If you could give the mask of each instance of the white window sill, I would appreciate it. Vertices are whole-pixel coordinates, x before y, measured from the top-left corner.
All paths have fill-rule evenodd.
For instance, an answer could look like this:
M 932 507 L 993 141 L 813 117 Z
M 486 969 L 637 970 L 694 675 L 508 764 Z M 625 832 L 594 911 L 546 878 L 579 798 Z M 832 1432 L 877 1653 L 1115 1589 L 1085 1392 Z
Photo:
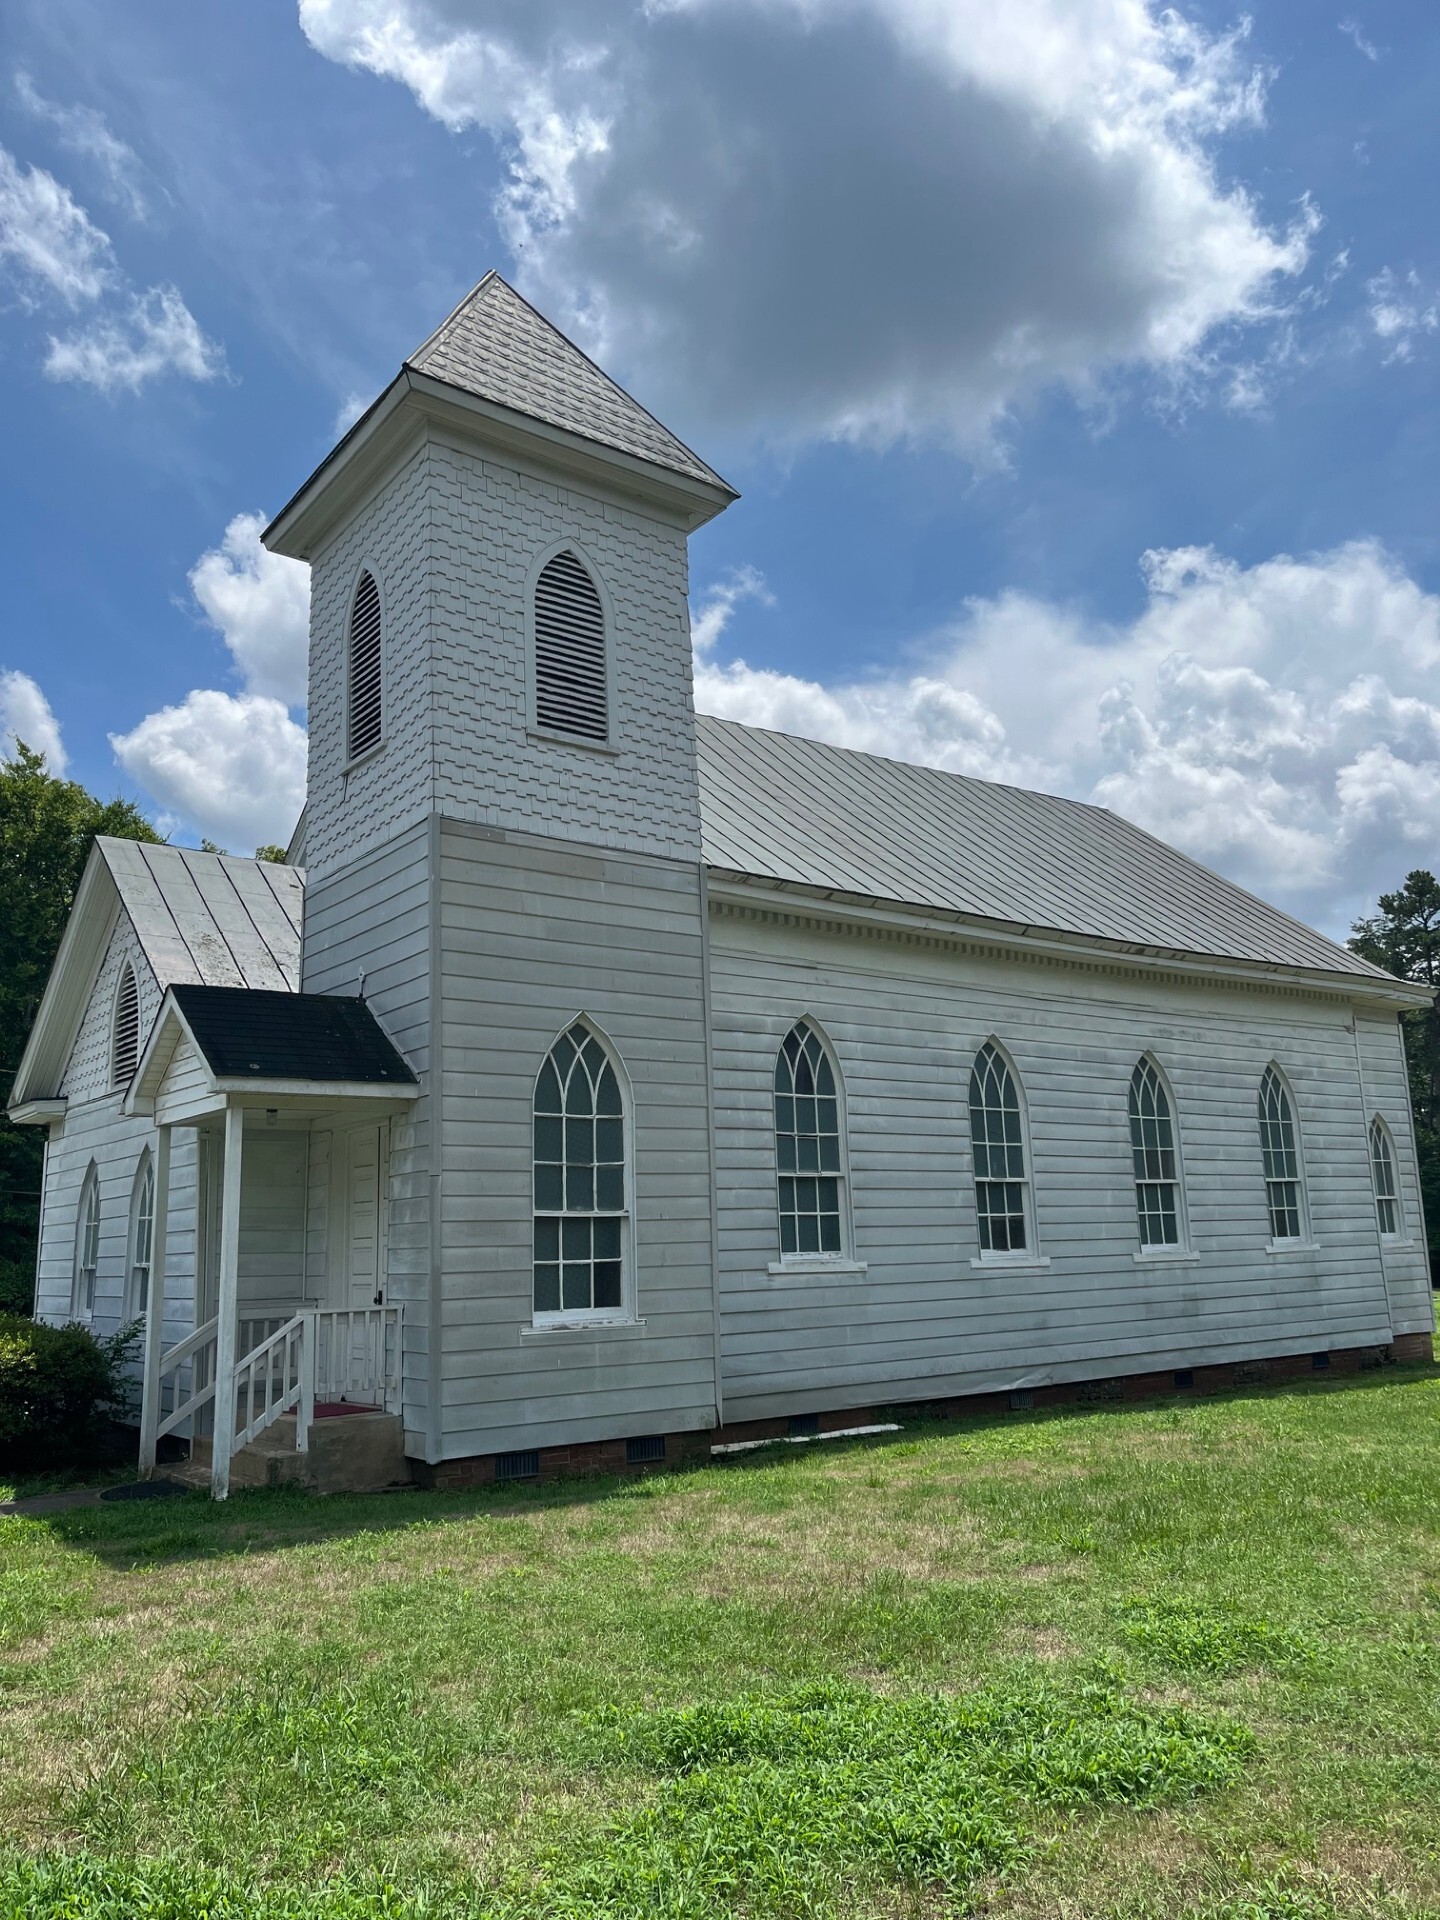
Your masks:
M 1287 1239 L 1285 1240 L 1272 1240 L 1266 1243 L 1264 1250 L 1268 1257 L 1280 1257 L 1313 1253 L 1320 1250 L 1320 1243 L 1311 1239 L 1302 1240 Z
M 971 1268 L 1017 1273 L 1041 1271 L 1050 1268 L 1051 1262 L 1049 1256 L 1041 1256 L 1028 1252 L 1020 1253 L 984 1253 L 970 1260 Z
M 360 754 L 347 761 L 342 768 L 342 774 L 346 777 L 378 756 L 384 749 L 387 742 L 382 738 Z
M 784 1257 L 768 1264 L 767 1271 L 771 1276 L 800 1275 L 865 1275 L 868 1271 L 868 1263 L 843 1256 L 823 1256 L 798 1255 Z
M 527 727 L 527 737 L 533 744 L 558 745 L 614 757 L 619 754 L 621 748 L 609 741 L 600 741 L 556 730 L 541 728 L 534 725 Z
M 1381 1234 L 1380 1239 L 1382 1253 L 1401 1252 L 1414 1250 L 1418 1243 L 1411 1238 L 1386 1235 Z
M 1191 1249 L 1183 1247 L 1143 1248 L 1133 1252 L 1132 1257 L 1135 1263 L 1143 1265 L 1189 1265 L 1200 1264 L 1200 1255 Z
M 569 1337 L 576 1338 L 602 1337 L 607 1339 L 643 1336 L 647 1329 L 646 1319 L 632 1317 L 594 1318 L 566 1317 L 561 1316 L 554 1319 L 540 1319 L 520 1328 L 520 1339 Z

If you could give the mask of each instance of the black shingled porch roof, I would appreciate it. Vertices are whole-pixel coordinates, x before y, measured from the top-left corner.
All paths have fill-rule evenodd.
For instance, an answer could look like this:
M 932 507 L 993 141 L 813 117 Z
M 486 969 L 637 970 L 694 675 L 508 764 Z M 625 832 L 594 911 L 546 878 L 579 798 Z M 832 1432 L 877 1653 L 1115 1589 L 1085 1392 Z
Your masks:
M 212 1073 L 220 1080 L 292 1080 L 351 1084 L 415 1085 L 415 1076 L 363 1000 L 357 998 L 228 987 L 177 984 L 170 991 Z

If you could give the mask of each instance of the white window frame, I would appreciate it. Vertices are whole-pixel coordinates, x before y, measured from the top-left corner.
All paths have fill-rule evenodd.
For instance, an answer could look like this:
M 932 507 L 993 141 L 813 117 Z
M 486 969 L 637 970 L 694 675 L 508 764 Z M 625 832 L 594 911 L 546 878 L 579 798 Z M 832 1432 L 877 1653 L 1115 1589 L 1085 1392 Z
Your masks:
M 1299 1235 L 1278 1237 L 1274 1234 L 1270 1194 L 1271 1181 L 1265 1165 L 1263 1132 L 1259 1134 L 1260 1158 L 1267 1233 L 1265 1252 L 1270 1255 L 1283 1255 L 1313 1251 L 1317 1244 L 1313 1235 L 1306 1172 L 1305 1150 L 1298 1103 L 1292 1086 L 1278 1060 L 1272 1059 L 1263 1072 L 1256 1093 L 1256 1115 L 1257 1133 L 1261 1124 L 1260 1102 L 1266 1080 L 1273 1074 L 1287 1101 L 1294 1142 L 1296 1201 Z
M 971 1267 L 1012 1271 L 1044 1269 L 1051 1263 L 1040 1247 L 1035 1192 L 1033 1150 L 1025 1082 L 1010 1051 L 993 1032 L 980 1041 L 971 1054 L 964 1081 L 964 1112 L 970 1162 L 970 1208 L 975 1227 L 977 1252 L 971 1261 Z M 987 1249 L 980 1244 L 980 1215 L 973 1121 L 971 1117 L 970 1086 L 978 1062 L 987 1049 L 992 1049 L 1005 1067 L 1016 1095 L 1024 1172 L 1019 1181 L 1000 1184 L 1020 1184 L 1026 1244 L 1023 1249 L 1003 1250 Z
M 71 1301 L 72 1318 L 87 1322 L 93 1317 L 98 1281 L 100 1236 L 102 1223 L 98 1169 L 95 1161 L 91 1159 L 82 1183 L 77 1214 Z
M 846 1083 L 835 1048 L 821 1021 L 804 1012 L 788 1023 L 770 1058 L 770 1071 L 765 1084 L 775 1182 L 774 1193 L 777 1257 L 767 1264 L 771 1276 L 865 1274 L 869 1263 L 856 1259 L 855 1252 Z M 836 1179 L 840 1247 L 839 1251 L 784 1253 L 780 1237 L 781 1179 L 798 1177 L 780 1169 L 776 1119 L 774 1073 L 786 1041 L 801 1026 L 813 1034 L 829 1066 L 835 1085 L 840 1170 L 836 1173 L 816 1176 Z
M 614 756 L 621 751 L 615 642 L 616 626 L 613 601 L 602 569 L 579 536 L 572 535 L 554 540 L 533 557 L 525 588 L 526 732 L 532 741 L 572 748 L 583 752 Z M 607 730 L 605 740 L 595 740 L 542 725 L 538 718 L 536 603 L 536 591 L 541 574 L 552 559 L 565 552 L 571 552 L 587 571 L 599 598 L 602 612 L 604 645 L 603 651 Z
M 1377 1230 L 1383 1244 L 1392 1247 L 1406 1244 L 1406 1218 L 1396 1141 L 1393 1131 L 1380 1113 L 1376 1112 L 1372 1116 L 1367 1133 L 1367 1144 L 1376 1208 Z M 1377 1136 L 1384 1146 L 1392 1187 L 1390 1195 L 1382 1195 L 1377 1175 L 1375 1144 Z M 1383 1223 L 1382 1205 L 1388 1200 L 1393 1210 L 1393 1226 L 1387 1230 Z
M 127 1240 L 127 1257 L 123 1319 L 127 1323 L 146 1313 L 150 1287 L 153 1283 L 154 1215 L 154 1161 L 148 1146 L 142 1153 L 132 1185 Z M 146 1230 L 145 1259 L 140 1260 L 142 1227 Z M 143 1296 L 138 1277 L 143 1266 L 145 1277 Z M 141 1209 L 148 1191 L 148 1214 Z
M 565 1022 L 548 1043 L 532 1083 L 530 1096 L 531 1238 L 529 1261 L 530 1327 L 538 1332 L 640 1325 L 636 1309 L 635 1262 L 635 1143 L 633 1091 L 619 1050 L 594 1018 L 581 1010 Z M 597 1041 L 614 1073 L 619 1088 L 623 1134 L 623 1211 L 618 1215 L 569 1213 L 570 1218 L 618 1218 L 620 1222 L 621 1295 L 619 1307 L 543 1310 L 535 1307 L 534 1221 L 543 1217 L 564 1220 L 568 1213 L 536 1206 L 535 1181 L 536 1162 L 533 1130 L 540 1079 L 558 1041 L 579 1025 Z
M 369 561 L 362 561 L 354 570 L 344 616 L 344 690 L 342 771 L 347 775 L 379 753 L 386 744 L 389 718 L 388 623 L 385 586 L 380 569 Z M 351 752 L 353 672 L 353 621 L 361 580 L 368 573 L 374 583 L 379 604 L 380 652 L 380 730 L 378 738 L 357 753 Z
M 1137 1264 L 1194 1264 L 1198 1258 L 1192 1245 L 1180 1120 L 1180 1107 L 1170 1077 L 1154 1051 L 1146 1048 L 1135 1061 L 1126 1083 L 1126 1141 L 1130 1156 L 1137 1237 L 1140 1223 L 1139 1186 L 1155 1182 L 1142 1182 L 1134 1175 L 1133 1156 L 1134 1148 L 1130 1122 L 1129 1101 L 1136 1071 L 1146 1064 L 1152 1069 L 1168 1104 L 1175 1165 L 1175 1208 L 1178 1239 L 1175 1244 L 1147 1244 L 1141 1240 L 1133 1256 Z

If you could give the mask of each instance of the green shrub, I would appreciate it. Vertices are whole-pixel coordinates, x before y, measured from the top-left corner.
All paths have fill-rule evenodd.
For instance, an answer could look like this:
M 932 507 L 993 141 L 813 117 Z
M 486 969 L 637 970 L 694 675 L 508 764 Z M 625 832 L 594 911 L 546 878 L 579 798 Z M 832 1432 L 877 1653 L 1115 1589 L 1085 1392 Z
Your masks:
M 0 1468 L 10 1471 L 32 1471 L 77 1464 L 99 1451 L 108 1436 L 109 1418 L 125 1410 L 130 1388 L 124 1372 L 140 1338 L 138 1323 L 102 1340 L 77 1322 L 59 1328 L 18 1315 L 0 1314 Z

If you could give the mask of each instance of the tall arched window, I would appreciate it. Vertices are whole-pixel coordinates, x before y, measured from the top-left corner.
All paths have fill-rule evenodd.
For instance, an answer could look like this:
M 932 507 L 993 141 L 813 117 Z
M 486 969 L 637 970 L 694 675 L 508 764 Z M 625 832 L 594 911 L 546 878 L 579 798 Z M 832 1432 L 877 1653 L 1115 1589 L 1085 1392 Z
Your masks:
M 1304 1193 L 1297 1136 L 1290 1096 L 1276 1066 L 1272 1062 L 1262 1079 L 1258 1104 L 1261 1147 L 1272 1241 L 1301 1241 L 1305 1238 Z
M 599 591 L 585 564 L 568 548 L 552 556 L 542 568 L 535 584 L 533 614 L 535 721 L 540 728 L 595 742 L 606 742 L 609 732 L 604 611 Z
M 627 1218 L 626 1120 L 620 1080 L 603 1044 L 587 1024 L 578 1020 L 556 1041 L 539 1073 L 534 1096 L 534 1237 L 533 1300 L 536 1317 L 614 1317 L 624 1309 Z
M 97 1168 L 92 1160 L 83 1181 L 78 1218 L 74 1276 L 72 1287 L 72 1313 L 78 1317 L 92 1315 L 95 1303 L 100 1231 L 100 1201 Z
M 129 1250 L 124 1317 L 128 1321 L 141 1316 L 147 1311 L 152 1259 L 154 1216 L 154 1168 L 148 1149 L 142 1156 L 132 1190 L 129 1232 Z
M 789 1031 L 777 1055 L 773 1079 L 780 1238 L 780 1255 L 842 1255 L 845 1251 L 842 1135 L 837 1076 L 817 1030 L 803 1019 Z
M 1382 1236 L 1397 1237 L 1401 1228 L 1401 1213 L 1392 1140 L 1384 1122 L 1378 1115 L 1373 1118 L 1370 1129 L 1370 1153 L 1379 1229 Z
M 1178 1162 L 1170 1100 L 1153 1060 L 1143 1056 L 1131 1075 L 1128 1105 L 1140 1243 L 1142 1247 L 1179 1246 L 1181 1239 Z
M 1019 1093 L 1009 1065 L 993 1041 L 985 1043 L 975 1059 L 968 1088 L 979 1240 L 982 1255 L 1023 1252 L 1031 1245 L 1031 1206 Z
M 122 1091 L 127 1087 L 135 1071 L 138 1057 L 139 1037 L 139 1006 L 138 987 L 134 969 L 127 960 L 122 970 L 115 998 L 112 1027 L 111 1078 L 113 1089 Z
M 381 600 L 377 582 L 368 569 L 361 573 L 352 605 L 348 641 L 347 754 L 352 761 L 380 742 L 383 730 L 383 664 Z

